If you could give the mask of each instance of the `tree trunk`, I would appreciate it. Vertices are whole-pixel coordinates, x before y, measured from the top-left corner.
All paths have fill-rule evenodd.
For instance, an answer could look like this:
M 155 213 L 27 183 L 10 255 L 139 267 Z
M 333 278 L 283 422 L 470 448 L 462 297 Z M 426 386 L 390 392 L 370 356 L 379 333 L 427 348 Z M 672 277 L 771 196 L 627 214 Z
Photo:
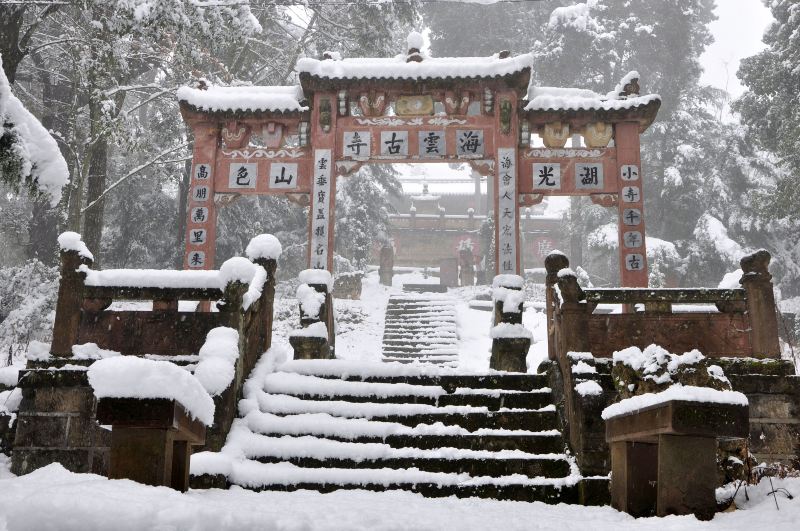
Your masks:
M 60 203 L 57 207 L 51 207 L 49 198 L 38 198 L 33 201 L 33 212 L 28 224 L 29 244 L 27 248 L 27 259 L 35 258 L 49 265 L 55 265 L 58 259 L 57 239 L 59 224 L 63 221 L 60 214 L 68 201 L 67 187 Z M 41 70 L 39 77 L 42 87 L 42 97 L 44 113 L 41 119 L 41 123 L 46 129 L 66 133 L 69 127 L 67 116 L 62 110 L 64 106 L 72 98 L 72 87 L 67 84 L 54 83 L 50 74 L 44 67 L 38 56 L 32 54 L 33 61 Z M 62 155 L 68 155 L 60 136 L 55 136 Z
M 2 56 L 3 70 L 10 84 L 14 83 L 18 66 L 24 57 L 24 53 L 20 48 L 20 37 L 26 6 L 0 6 L 0 53 Z
M 108 148 L 107 139 L 100 132 L 101 123 L 100 119 L 101 113 L 99 102 L 90 102 L 90 109 L 91 137 L 93 142 L 89 149 L 90 150 L 87 174 L 87 193 L 86 204 L 91 205 L 84 213 L 84 221 L 83 240 L 95 257 L 95 266 L 100 267 L 101 246 L 100 248 L 103 225 L 103 218 L 105 198 L 100 197 L 105 189 L 107 170 L 107 158 Z

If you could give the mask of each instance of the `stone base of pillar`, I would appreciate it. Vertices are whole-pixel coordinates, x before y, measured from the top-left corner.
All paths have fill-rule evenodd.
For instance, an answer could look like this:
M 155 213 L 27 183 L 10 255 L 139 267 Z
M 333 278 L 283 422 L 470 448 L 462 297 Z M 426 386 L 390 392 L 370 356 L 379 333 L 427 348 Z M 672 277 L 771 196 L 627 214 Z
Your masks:
M 319 337 L 295 336 L 290 336 L 289 341 L 294 350 L 294 359 L 332 359 L 332 353 L 327 339 Z
M 16 422 L 16 431 L 13 446 L 11 469 L 14 474 L 23 475 L 58 461 L 68 470 L 78 473 L 93 473 L 105 476 L 108 470 L 109 452 L 111 444 L 111 431 L 101 428 L 94 418 L 95 399 L 84 370 L 40 370 L 23 371 L 18 385 L 22 390 L 22 398 Z
M 494 338 L 492 345 L 492 352 L 490 360 L 490 369 L 508 372 L 527 372 L 526 358 L 532 341 L 528 338 Z
M 664 516 L 674 514 L 693 514 L 700 520 L 711 520 L 716 512 L 715 490 L 718 485 L 716 462 L 717 443 L 715 438 L 677 435 L 659 435 L 658 451 L 657 516 Z M 691 461 L 687 463 L 687 456 L 691 456 Z
M 636 517 L 643 517 L 654 516 L 657 496 L 656 488 L 658 476 L 658 445 L 640 442 L 622 441 L 611 443 L 612 465 L 612 476 L 614 480 L 611 484 L 611 503 L 614 508 L 628 513 Z

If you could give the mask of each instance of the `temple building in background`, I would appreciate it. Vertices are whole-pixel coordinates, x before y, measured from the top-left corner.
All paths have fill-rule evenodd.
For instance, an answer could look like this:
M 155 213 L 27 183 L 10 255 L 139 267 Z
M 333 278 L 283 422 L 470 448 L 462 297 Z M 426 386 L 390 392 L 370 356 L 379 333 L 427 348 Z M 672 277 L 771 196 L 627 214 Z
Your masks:
M 399 178 L 403 192 L 402 196 L 390 198 L 396 212 L 389 216 L 390 233 L 395 249 L 394 266 L 439 267 L 442 260 L 456 258 L 462 245 L 472 245 L 478 271 L 483 269 L 481 262 L 484 252 L 485 240 L 481 238 L 480 229 L 494 208 L 492 190 L 487 188 L 487 179 L 475 172 L 466 164 L 418 164 L 399 167 L 401 174 Z M 542 268 L 544 258 L 552 249 L 565 248 L 567 243 L 561 229 L 562 213 L 550 206 L 547 199 L 535 207 L 520 209 L 520 225 L 523 268 L 529 269 Z

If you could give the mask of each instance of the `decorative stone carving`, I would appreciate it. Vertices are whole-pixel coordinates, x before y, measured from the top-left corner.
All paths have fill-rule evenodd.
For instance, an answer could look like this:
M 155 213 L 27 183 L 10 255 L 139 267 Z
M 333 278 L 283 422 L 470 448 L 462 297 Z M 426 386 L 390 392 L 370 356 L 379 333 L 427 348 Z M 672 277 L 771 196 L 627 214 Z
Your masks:
M 266 147 L 275 149 L 280 147 L 282 142 L 284 126 L 275 122 L 269 122 L 263 127 L 262 136 Z
M 345 160 L 336 161 L 336 166 L 337 174 L 342 176 L 346 176 L 351 174 L 358 170 L 361 167 L 362 163 L 360 162 Z
M 236 149 L 241 148 L 247 144 L 249 137 L 249 128 L 244 124 L 237 122 L 231 122 L 222 127 L 222 140 L 227 148 Z
M 377 93 L 372 90 L 369 94 L 365 93 L 361 95 L 358 101 L 358 104 L 364 116 L 378 116 L 382 114 L 386 105 L 386 100 L 385 93 Z
M 319 119 L 319 123 L 321 128 L 324 133 L 328 133 L 330 131 L 332 123 L 332 114 L 331 103 L 329 99 L 326 98 L 321 100 L 320 104 Z
M 593 203 L 605 207 L 612 207 L 618 205 L 618 198 L 617 194 L 605 193 L 601 193 L 597 194 L 590 194 L 590 198 Z
M 444 104 L 447 114 L 466 114 L 472 96 L 467 92 L 456 93 L 455 91 L 445 91 Z
M 520 207 L 527 207 L 536 205 L 541 203 L 544 198 L 544 194 L 537 193 L 535 194 L 520 194 L 519 199 L 519 203 Z
M 549 148 L 564 148 L 565 145 L 570 136 L 570 129 L 569 124 L 564 124 L 559 121 L 545 124 L 542 135 L 545 146 Z
M 500 130 L 502 134 L 509 134 L 511 127 L 512 105 L 508 99 L 503 99 L 500 103 Z
M 310 205 L 310 193 L 287 193 L 285 196 L 289 202 L 296 204 L 302 207 L 306 207 Z
M 613 132 L 613 128 L 611 124 L 602 122 L 594 122 L 586 125 L 583 132 L 583 135 L 586 146 L 590 148 L 599 148 L 606 147 L 609 143 L 612 137 Z
M 474 170 L 483 176 L 487 176 L 491 175 L 494 170 L 495 165 L 495 161 L 492 159 L 472 159 L 467 161 Z
M 432 96 L 428 95 L 413 95 L 409 96 L 399 96 L 396 101 L 395 109 L 397 116 L 431 115 L 434 111 L 434 104 Z

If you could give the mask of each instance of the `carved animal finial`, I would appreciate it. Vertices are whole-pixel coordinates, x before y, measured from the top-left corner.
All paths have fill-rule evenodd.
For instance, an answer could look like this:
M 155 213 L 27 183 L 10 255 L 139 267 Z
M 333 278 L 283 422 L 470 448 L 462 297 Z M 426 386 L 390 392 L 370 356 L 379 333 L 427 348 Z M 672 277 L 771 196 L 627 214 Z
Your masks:
M 741 258 L 740 263 L 744 276 L 750 274 L 769 275 L 768 268 L 771 260 L 771 256 L 769 252 L 763 249 L 757 251 Z
M 625 97 L 634 95 L 638 96 L 640 94 L 639 79 L 637 78 L 632 78 L 628 83 L 624 85 L 623 89 L 619 96 Z

